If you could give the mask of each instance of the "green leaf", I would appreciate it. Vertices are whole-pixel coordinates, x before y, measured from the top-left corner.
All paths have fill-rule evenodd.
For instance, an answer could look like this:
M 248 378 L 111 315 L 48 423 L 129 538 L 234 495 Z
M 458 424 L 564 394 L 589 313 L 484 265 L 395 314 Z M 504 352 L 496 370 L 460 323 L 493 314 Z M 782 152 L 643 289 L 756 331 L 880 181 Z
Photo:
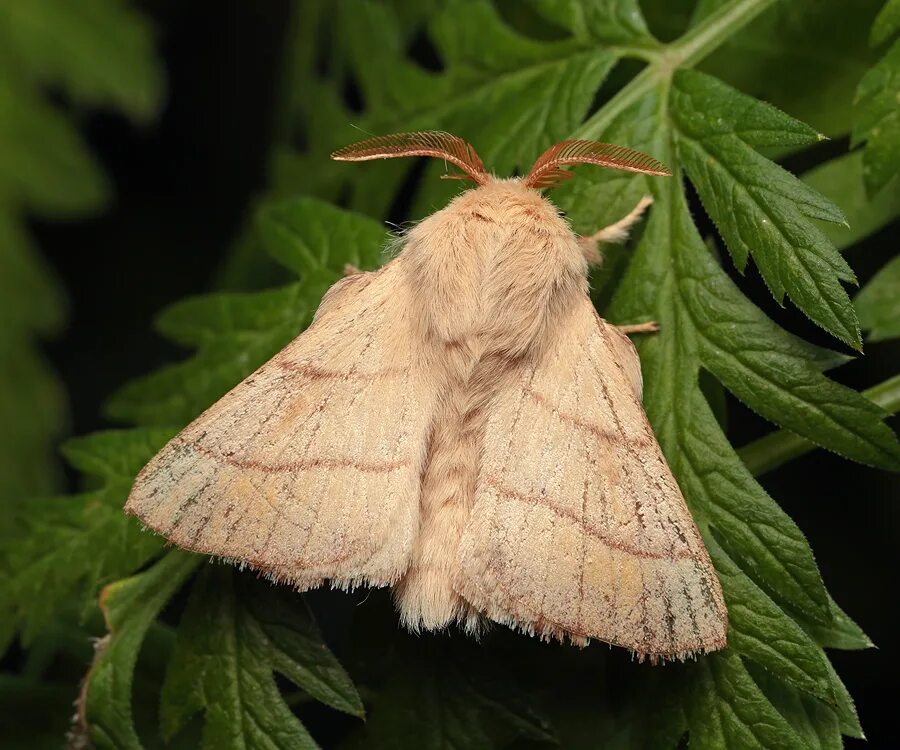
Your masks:
M 387 235 L 383 226 L 366 217 L 339 209 L 326 202 L 310 198 L 303 198 L 278 203 L 264 208 L 258 215 L 258 222 L 262 238 L 270 254 L 283 265 L 293 271 L 302 280 L 320 273 L 327 282 L 337 281 L 347 263 L 364 270 L 371 270 L 378 267 L 383 259 Z
M 750 472 L 757 476 L 772 470 L 785 463 L 809 451 L 816 446 L 810 441 L 786 430 L 778 430 L 742 447 L 739 451 L 739 455 Z M 888 414 L 894 414 L 900 411 L 900 374 L 862 392 L 863 396 L 880 407 Z
M 801 178 L 807 185 L 833 202 L 839 202 L 847 224 L 821 223 L 819 227 L 840 251 L 852 246 L 889 224 L 900 216 L 900 191 L 885 190 L 871 197 L 866 194 L 863 179 L 863 154 L 858 150 L 830 160 L 804 173 Z
M 275 204 L 261 211 L 258 224 L 266 246 L 274 257 L 301 277 L 303 281 L 270 291 L 251 293 L 219 293 L 187 300 L 168 308 L 159 318 L 157 326 L 165 336 L 178 343 L 199 348 L 190 360 L 170 366 L 127 384 L 110 399 L 107 410 L 112 417 L 145 425 L 184 424 L 275 354 L 308 325 L 324 291 L 341 276 L 346 263 L 369 269 L 377 266 L 388 237 L 384 229 L 370 219 L 311 198 L 301 198 Z
M 843 744 L 839 719 L 833 709 L 820 701 L 795 689 L 776 679 L 769 673 L 764 670 L 748 666 L 748 670 L 766 697 L 788 722 L 797 734 L 806 742 L 807 746 L 815 750 L 842 750 Z
M 854 300 L 862 327 L 869 331 L 869 341 L 876 341 L 894 338 L 900 336 L 900 255 L 887 263 L 860 292 Z
M 691 671 L 691 690 L 687 710 L 691 749 L 718 750 L 725 748 L 736 750 L 763 748 L 774 750 L 803 750 L 809 746 L 769 701 L 759 688 L 738 656 L 730 652 L 705 657 Z
M 59 108 L 44 101 L 42 88 L 59 85 L 78 103 L 121 109 L 136 120 L 146 121 L 156 114 L 162 102 L 163 84 L 162 68 L 154 56 L 151 31 L 145 18 L 118 0 L 87 0 L 74 4 L 59 0 L 46 0 L 42 2 L 5 4 L 0 13 L 0 199 L 0 205 L 12 199 L 46 215 L 67 217 L 103 208 L 109 196 L 107 183 L 68 117 Z
M 350 746 L 362 748 L 374 747 L 392 750 L 486 750 L 507 746 L 512 739 L 523 738 L 541 742 L 553 742 L 547 723 L 525 693 L 489 659 L 484 659 L 484 649 L 450 641 L 442 643 L 424 641 L 420 644 L 404 639 L 392 664 L 387 681 L 374 703 L 371 719 Z
M 822 647 L 846 650 L 857 650 L 871 648 L 876 646 L 864 632 L 829 596 L 829 604 L 832 616 L 829 625 L 824 625 L 813 623 L 807 624 L 807 629 L 815 639 Z
M 649 32 L 637 0 L 602 0 L 598 3 L 587 0 L 530 0 L 532 5 L 547 18 L 558 22 L 571 31 L 579 39 L 590 39 L 609 44 L 627 44 L 655 46 L 657 44 Z
M 548 146 L 569 136 L 588 112 L 596 92 L 620 54 L 589 39 L 570 38 L 550 42 L 531 39 L 509 27 L 489 0 L 446 0 L 429 21 L 428 34 L 443 67 L 439 74 L 426 70 L 408 60 L 403 29 L 391 4 L 362 2 L 344 5 L 337 19 L 338 38 L 361 92 L 366 111 L 355 119 L 363 132 L 380 133 L 427 129 L 446 129 L 472 141 L 488 167 L 500 174 L 512 174 L 517 167 L 523 169 Z M 357 165 L 328 163 L 327 154 L 335 148 L 360 138 L 360 132 L 349 127 L 347 114 L 340 118 L 329 116 L 332 127 L 326 132 L 316 128 L 318 152 L 294 166 L 306 189 L 326 183 L 333 196 L 334 180 L 346 186 L 352 207 L 378 216 L 384 213 L 412 162 Z M 417 205 L 430 212 L 454 193 L 457 187 L 435 180 L 444 164 L 430 164 L 423 186 L 417 193 Z M 368 44 L 373 35 L 379 39 L 379 45 Z
M 879 45 L 891 38 L 896 33 L 900 30 L 900 0 L 887 0 L 882 9 L 878 15 L 872 28 L 871 37 L 871 41 L 873 45 Z
M 43 629 L 72 601 L 85 613 L 96 606 L 96 594 L 102 585 L 132 572 L 161 551 L 163 544 L 161 539 L 142 531 L 138 522 L 124 515 L 122 508 L 136 473 L 172 435 L 171 431 L 153 430 L 135 430 L 98 433 L 66 443 L 65 452 L 71 464 L 88 475 L 96 488 L 79 496 L 30 501 L 23 523 L 24 531 L 6 546 L 12 572 L 0 585 L 0 599 L 8 602 L 12 611 L 10 621 L 22 630 L 23 639 L 27 642 Z
M 160 316 L 159 326 L 172 340 L 197 343 L 198 351 L 190 359 L 164 368 L 128 383 L 111 397 L 107 405 L 107 413 L 117 419 L 152 426 L 185 424 L 280 350 L 310 322 L 322 290 L 313 290 L 298 283 L 280 289 L 256 293 L 216 293 L 183 301 L 169 308 Z
M 13 531 L 13 517 L 23 508 L 30 497 L 47 495 L 55 491 L 59 480 L 54 444 L 64 425 L 64 398 L 61 387 L 41 357 L 33 350 L 34 342 L 27 336 L 0 335 L 0 382 L 4 383 L 0 391 L 0 423 L 6 426 L 0 434 L 0 540 Z
M 54 444 L 64 429 L 65 398 L 60 385 L 35 347 L 35 338 L 55 335 L 62 326 L 64 314 L 61 290 L 52 272 L 32 244 L 21 221 L 3 206 L 0 199 L 0 384 L 0 424 L 6 426 L 0 432 L 0 542 L 9 534 L 14 534 L 14 517 L 28 498 L 54 493 L 60 480 Z
M 326 646 L 311 612 L 303 597 L 288 589 L 260 582 L 250 586 L 245 586 L 242 604 L 248 615 L 254 618 L 259 630 L 258 637 L 266 637 L 266 651 L 274 669 L 288 678 L 311 697 L 338 710 L 363 719 L 365 712 L 360 696 L 346 672 Z
M 68 440 L 61 449 L 69 464 L 89 478 L 101 480 L 103 489 L 109 492 L 129 488 L 136 473 L 172 435 L 171 430 L 111 430 L 94 433 L 88 436 Z
M 250 586 L 229 569 L 206 567 L 195 585 L 179 627 L 178 638 L 163 688 L 161 707 L 162 730 L 167 739 L 175 735 L 195 712 L 205 710 L 202 747 L 207 749 L 252 748 L 313 748 L 318 747 L 284 702 L 271 672 L 280 672 L 315 698 L 356 716 L 363 716 L 362 704 L 348 676 L 325 647 L 310 614 L 300 596 L 289 590 L 258 582 Z
M 615 297 L 622 305 L 613 305 L 612 317 L 624 321 L 658 319 L 664 326 L 662 337 L 683 334 L 683 358 L 695 366 L 701 364 L 746 404 L 769 419 L 853 459 L 878 466 L 897 467 L 900 451 L 890 430 L 880 421 L 884 413 L 857 393 L 824 378 L 814 360 L 824 361 L 822 354 L 782 330 L 750 303 L 712 258 L 690 219 L 680 187 L 674 179 L 664 195 L 655 189 L 657 201 L 631 267 Z M 608 141 L 646 142 L 640 131 L 619 132 L 615 123 L 608 129 Z M 680 353 L 668 346 L 668 363 L 659 369 L 659 377 L 671 380 Z M 624 113 L 620 122 L 629 122 L 649 106 L 642 100 Z M 659 351 L 659 340 L 641 342 L 653 352 Z M 648 403 L 652 396 L 653 377 L 648 376 Z M 667 422 L 677 416 L 666 408 Z M 565 207 L 576 209 L 571 200 Z M 665 271 L 674 264 L 674 273 Z
M 699 236 L 681 235 L 686 242 L 682 247 L 691 250 L 679 256 L 684 308 L 698 332 L 698 354 L 704 365 L 722 384 L 754 410 L 771 421 L 851 459 L 870 465 L 896 469 L 900 464 L 900 449 L 892 432 L 882 421 L 884 412 L 857 392 L 829 380 L 795 338 L 782 330 L 746 300 L 719 267 L 701 252 Z M 737 341 L 731 333 L 741 330 Z
M 674 78 L 671 98 L 672 112 L 678 135 L 678 153 L 706 208 L 724 238 L 738 269 L 743 271 L 751 254 L 775 299 L 781 304 L 785 291 L 808 318 L 857 349 L 861 344 L 856 316 L 840 281 L 856 281 L 852 271 L 820 230 L 811 222 L 812 218 L 839 223 L 845 221 L 838 207 L 754 151 L 753 147 L 815 142 L 820 137 L 811 129 L 768 106 L 742 94 L 705 75 L 690 71 L 680 71 Z
M 19 337 L 35 334 L 46 336 L 55 334 L 62 327 L 64 314 L 63 292 L 49 265 L 41 258 L 26 232 L 22 222 L 0 202 L 0 267 L 4 270 L 0 275 L 0 340 L 4 347 Z
M 148 629 L 172 596 L 202 561 L 201 557 L 174 550 L 144 572 L 106 586 L 100 599 L 109 633 L 98 643 L 95 658 L 86 678 L 79 704 L 76 732 L 85 738 L 90 737 L 97 747 L 118 750 L 141 750 L 142 745 L 133 724 L 131 694 L 135 666 L 141 646 Z
M 75 128 L 60 111 L 41 100 L 37 93 L 20 83 L 0 74 L 0 205 L 14 202 L 46 216 L 66 218 L 96 211 L 104 207 L 108 199 L 109 189 L 105 178 L 82 142 Z
M 827 661 L 823 652 L 804 630 L 745 576 L 717 543 L 707 541 L 711 555 L 728 603 L 729 629 L 728 638 L 730 647 L 797 688 L 830 704 L 835 703 Z
M 477 132 L 479 153 L 492 169 L 501 174 L 510 173 L 515 166 L 524 167 L 529 159 L 568 134 L 587 113 L 596 89 L 605 78 L 615 60 L 614 54 L 594 44 L 579 45 L 571 42 L 541 43 L 522 37 L 504 24 L 491 4 L 482 0 L 450 0 L 431 24 L 431 35 L 446 69 L 427 95 L 431 104 L 422 109 L 420 104 L 390 113 L 390 119 L 397 123 L 398 115 L 411 126 L 439 126 L 461 134 Z M 469 16 L 465 25 L 457 22 L 461 12 Z M 490 111 L 492 116 L 485 120 L 484 111 Z M 378 115 L 373 124 L 378 125 L 382 118 Z
M 149 43 L 148 21 L 118 0 L 87 0 L 83 3 L 48 0 L 35 3 L 4 3 L 0 9 L 0 383 L 0 423 L 5 427 L 0 434 L 0 542 L 11 536 L 19 545 L 23 530 L 14 528 L 13 517 L 43 507 L 43 502 L 27 505 L 29 497 L 48 495 L 56 490 L 61 476 L 52 450 L 65 428 L 65 404 L 61 386 L 37 350 L 38 340 L 56 334 L 64 323 L 63 295 L 50 268 L 41 259 L 26 230 L 26 223 L 35 213 L 45 218 L 66 218 L 85 215 L 107 205 L 109 185 L 76 129 L 76 117 L 56 103 L 60 89 L 81 105 L 108 106 L 145 119 L 152 111 L 138 107 L 139 101 L 149 102 L 143 80 L 154 79 L 153 112 L 160 104 L 162 70 Z M 142 71 L 147 76 L 124 76 L 130 69 Z
M 684 414 L 678 425 L 681 456 L 673 467 L 700 523 L 709 525 L 717 531 L 719 540 L 732 557 L 738 560 L 746 574 L 780 602 L 813 621 L 828 622 L 827 596 L 811 551 L 803 533 L 754 480 L 735 457 L 702 395 L 694 391 L 689 402 L 683 401 Z
M 854 702 L 847 689 L 841 680 L 830 661 L 828 665 L 831 677 L 833 690 L 837 700 L 835 708 L 842 734 L 864 740 L 865 736 L 859 721 Z
M 831 138 L 840 138 L 849 133 L 852 123 L 852 110 L 847 106 L 860 79 L 878 58 L 868 44 L 870 25 L 883 0 L 854 0 L 852 14 L 842 2 L 822 2 L 818 0 L 793 0 L 772 4 L 766 11 L 731 38 L 699 66 L 701 70 L 717 77 L 734 87 L 788 112 Z M 695 6 L 694 23 L 700 21 L 717 9 L 728 4 L 729 0 L 699 0 Z
M 808 145 L 822 140 L 821 135 L 812 128 L 767 104 L 737 91 L 711 76 L 696 71 L 682 70 L 674 75 L 671 105 L 673 121 L 680 135 L 688 141 L 709 141 L 723 151 L 734 150 L 738 153 L 732 160 L 739 163 L 748 158 L 749 151 L 741 146 L 762 147 Z M 795 202 L 800 202 L 809 208 L 804 213 L 836 221 L 843 220 L 839 209 L 800 186 L 794 187 L 791 180 L 783 180 L 788 187 L 784 188 Z
M 897 102 L 900 97 L 900 39 L 898 39 L 879 62 L 863 78 L 857 90 L 855 105 L 855 119 L 852 136 L 853 146 L 866 141 L 863 159 L 863 174 L 867 190 L 871 195 L 884 188 L 900 171 L 900 107 Z
M 60 84 L 73 99 L 97 106 L 109 106 L 125 112 L 137 120 L 146 120 L 158 114 L 164 89 L 162 70 L 154 56 L 152 31 L 146 18 L 121 0 L 82 0 L 75 4 L 60 0 L 42 0 L 42 2 L 5 4 L 0 16 L 0 45 L 15 64 L 41 83 Z

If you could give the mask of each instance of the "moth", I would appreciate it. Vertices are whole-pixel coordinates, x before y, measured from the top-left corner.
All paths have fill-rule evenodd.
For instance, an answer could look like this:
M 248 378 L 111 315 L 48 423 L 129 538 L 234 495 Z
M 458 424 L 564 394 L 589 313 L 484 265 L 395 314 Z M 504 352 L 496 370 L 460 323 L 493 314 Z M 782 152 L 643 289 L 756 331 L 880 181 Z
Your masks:
M 649 201 L 621 221 L 586 238 L 577 235 L 541 191 L 572 175 L 565 168 L 578 162 L 653 175 L 669 174 L 655 159 L 626 148 L 589 141 L 566 141 L 547 149 L 524 178 L 500 179 L 488 172 L 470 144 L 445 132 L 418 132 L 372 138 L 334 152 L 333 159 L 351 161 L 418 155 L 444 159 L 475 185 L 402 236 L 402 252 L 374 273 L 352 270 L 327 291 L 308 329 L 179 433 L 139 472 L 125 509 L 179 547 L 245 564 L 300 591 L 320 586 L 391 586 L 402 623 L 413 632 L 440 630 L 454 623 L 474 634 L 490 620 L 542 637 L 583 645 L 593 638 L 630 649 L 642 660 L 676 659 L 725 647 L 727 619 L 721 588 L 704 544 L 642 409 L 642 378 L 638 356 L 627 334 L 654 326 L 617 327 L 599 318 L 588 296 L 588 262 L 597 259 L 597 242 L 622 239 Z

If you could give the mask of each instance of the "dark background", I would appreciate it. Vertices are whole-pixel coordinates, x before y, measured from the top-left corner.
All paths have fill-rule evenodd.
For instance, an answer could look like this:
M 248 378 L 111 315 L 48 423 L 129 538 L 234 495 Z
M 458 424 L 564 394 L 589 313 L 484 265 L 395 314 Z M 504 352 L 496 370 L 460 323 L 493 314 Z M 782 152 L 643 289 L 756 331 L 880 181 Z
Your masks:
M 160 28 L 161 53 L 168 69 L 169 101 L 159 123 L 140 131 L 119 117 L 96 115 L 86 123 L 90 144 L 115 184 L 116 204 L 104 216 L 79 223 L 34 225 L 37 240 L 69 291 L 70 328 L 47 348 L 50 359 L 66 385 L 71 399 L 71 434 L 82 434 L 111 425 L 102 416 L 102 401 L 121 384 L 183 354 L 151 332 L 151 320 L 162 307 L 185 296 L 210 289 L 251 199 L 265 184 L 268 147 L 274 127 L 275 98 L 288 10 L 288 0 L 178 3 L 174 0 L 147 6 Z M 900 483 L 895 475 L 862 467 L 819 450 L 763 477 L 762 482 L 809 537 L 826 583 L 838 603 L 858 622 L 880 648 L 862 652 L 832 652 L 833 661 L 855 699 L 871 747 L 898 747 L 890 705 L 896 690 L 900 609 L 896 605 L 896 546 L 900 536 Z M 867 358 L 841 368 L 833 377 L 857 388 L 869 387 L 900 370 L 898 345 L 892 342 L 867 346 Z M 863 284 L 896 250 L 896 232 L 887 229 L 852 250 L 849 258 Z M 831 344 L 796 312 L 777 308 L 752 272 L 740 283 L 756 302 L 790 329 L 820 343 Z M 728 435 L 737 446 L 772 429 L 733 400 L 730 404 Z M 799 172 L 824 156 L 821 151 L 791 160 L 786 166 Z M 827 156 L 843 152 L 847 143 L 829 143 Z M 695 204 L 693 214 L 701 218 L 702 210 Z M 850 739 L 847 747 L 865 746 Z

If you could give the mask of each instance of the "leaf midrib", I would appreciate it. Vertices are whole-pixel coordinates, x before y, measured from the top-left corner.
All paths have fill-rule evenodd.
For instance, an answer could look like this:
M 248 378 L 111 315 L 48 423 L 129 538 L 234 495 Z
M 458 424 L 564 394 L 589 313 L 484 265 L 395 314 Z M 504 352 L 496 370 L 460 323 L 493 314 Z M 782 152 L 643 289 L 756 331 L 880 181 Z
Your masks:
M 664 47 L 650 64 L 617 93 L 610 101 L 576 131 L 574 138 L 596 139 L 625 110 L 659 85 L 670 80 L 676 69 L 692 67 L 712 53 L 777 0 L 733 0 L 689 30 L 679 39 Z

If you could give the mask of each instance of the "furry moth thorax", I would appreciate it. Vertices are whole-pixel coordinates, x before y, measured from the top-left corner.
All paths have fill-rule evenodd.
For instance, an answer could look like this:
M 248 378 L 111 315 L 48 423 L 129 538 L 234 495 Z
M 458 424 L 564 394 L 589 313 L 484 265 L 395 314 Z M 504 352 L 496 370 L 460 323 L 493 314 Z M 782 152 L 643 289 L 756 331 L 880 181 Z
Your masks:
M 422 335 L 433 336 L 446 343 L 456 342 L 485 347 L 490 351 L 503 351 L 510 356 L 524 355 L 567 300 L 575 300 L 586 287 L 587 266 L 580 243 L 556 208 L 544 197 L 518 179 L 488 179 L 483 185 L 460 194 L 447 206 L 422 221 L 408 232 L 405 253 L 409 256 L 411 293 L 422 313 L 418 322 Z
M 411 133 L 370 139 L 334 153 L 341 161 L 424 155 L 444 159 L 477 185 L 407 232 L 400 254 L 376 272 L 352 272 L 326 292 L 311 327 L 179 433 L 138 475 L 125 509 L 179 546 L 251 566 L 274 580 L 304 590 L 329 582 L 333 587 L 391 586 L 403 625 L 414 631 L 439 630 L 455 623 L 473 633 L 492 620 L 538 636 L 584 645 L 592 638 L 620 645 L 653 662 L 717 650 L 724 647 L 728 613 L 707 551 L 642 409 L 640 361 L 626 333 L 655 330 L 651 323 L 619 328 L 600 319 L 587 296 L 587 262 L 595 257 L 597 241 L 620 241 L 650 202 L 646 199 L 618 223 L 579 238 L 540 191 L 568 177 L 567 165 L 585 163 L 658 175 L 668 172 L 651 158 L 628 149 L 586 141 L 563 142 L 546 150 L 524 178 L 500 179 L 488 174 L 471 145 L 446 133 Z

